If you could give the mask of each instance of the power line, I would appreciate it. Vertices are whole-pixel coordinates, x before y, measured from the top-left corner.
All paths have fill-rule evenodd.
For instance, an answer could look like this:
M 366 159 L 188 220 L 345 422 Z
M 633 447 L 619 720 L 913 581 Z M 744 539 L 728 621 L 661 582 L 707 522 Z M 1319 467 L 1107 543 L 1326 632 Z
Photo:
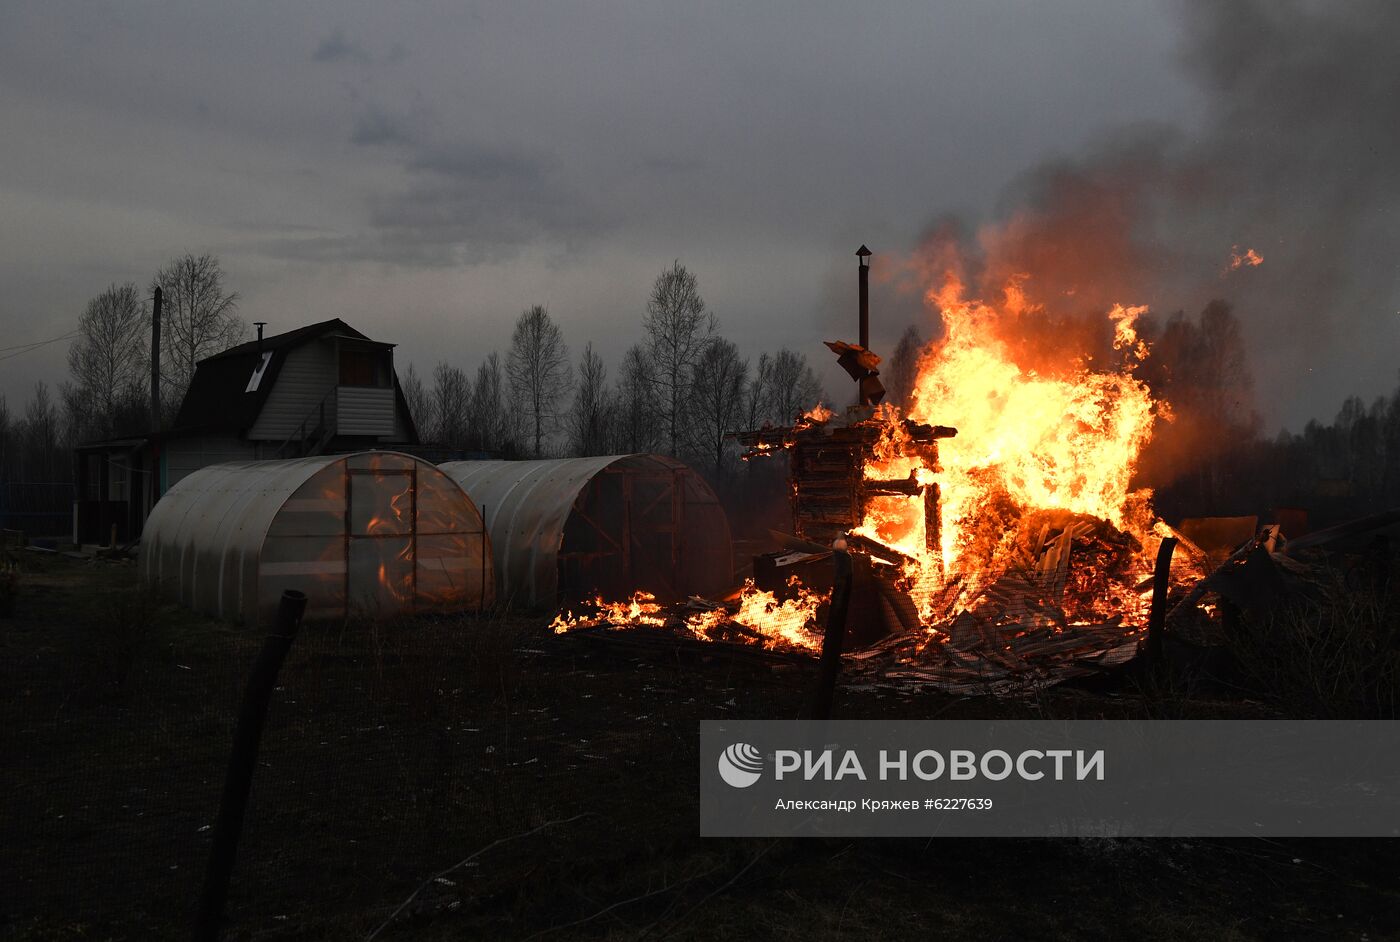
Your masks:
M 8 347 L 0 348 L 0 353 L 7 354 L 0 357 L 0 362 L 60 341 L 70 339 L 78 335 L 80 331 L 75 329 L 63 335 L 46 340 Z

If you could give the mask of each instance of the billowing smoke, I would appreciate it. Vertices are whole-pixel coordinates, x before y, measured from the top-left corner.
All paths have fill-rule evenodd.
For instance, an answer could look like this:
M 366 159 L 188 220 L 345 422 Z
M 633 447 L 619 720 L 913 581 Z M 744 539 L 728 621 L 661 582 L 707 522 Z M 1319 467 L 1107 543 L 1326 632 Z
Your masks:
M 1294 0 L 1185 0 L 1178 4 L 1186 25 L 1182 62 L 1206 93 L 1207 112 L 1199 128 L 1133 127 L 1118 129 L 1080 157 L 1037 166 L 1007 188 L 998 219 L 978 227 L 944 219 L 931 226 L 908 282 L 928 286 L 939 269 L 956 264 L 974 296 L 999 298 L 1010 275 L 1025 275 L 1027 289 L 1044 307 L 1043 316 L 1025 324 L 1027 356 L 1046 356 L 1034 332 L 1055 338 L 1050 350 L 1102 350 L 1102 339 L 1068 337 L 1114 303 L 1150 305 L 1159 332 L 1177 310 L 1194 323 L 1212 299 L 1227 301 L 1239 319 L 1255 382 L 1253 402 L 1238 403 L 1241 415 L 1257 409 L 1269 428 L 1331 413 L 1348 393 L 1374 396 L 1393 387 L 1400 330 L 1400 105 L 1400 3 L 1384 0 L 1337 3 Z

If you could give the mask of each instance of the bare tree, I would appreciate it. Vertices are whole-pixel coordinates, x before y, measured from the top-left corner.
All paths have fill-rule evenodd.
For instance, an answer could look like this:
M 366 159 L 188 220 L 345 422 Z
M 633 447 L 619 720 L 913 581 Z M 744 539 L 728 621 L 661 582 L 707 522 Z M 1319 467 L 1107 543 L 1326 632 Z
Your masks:
M 571 450 L 574 455 L 585 456 L 604 454 L 609 450 L 613 416 L 613 397 L 607 385 L 607 370 L 600 356 L 595 353 L 590 341 L 586 346 L 578 367 L 578 382 L 575 389 L 573 403 L 569 416 L 569 433 Z
M 745 398 L 745 426 L 750 429 L 757 429 L 770 420 L 769 412 L 772 396 L 772 357 L 766 353 L 761 354 L 748 382 L 747 392 Z
M 778 425 L 790 425 L 800 414 L 814 406 L 822 397 L 821 385 L 814 372 L 807 362 L 805 356 L 783 348 L 773 358 L 771 372 L 771 415 Z
M 198 257 L 188 253 L 174 259 L 156 273 L 150 285 L 152 291 L 159 286 L 163 291 L 161 367 L 163 390 L 176 402 L 188 387 L 198 361 L 237 343 L 243 335 L 247 326 L 236 315 L 238 294 L 224 290 L 222 270 L 217 258 L 206 253 Z
M 498 352 L 491 352 L 479 366 L 473 382 L 469 425 L 469 437 L 481 451 L 504 453 L 512 450 L 510 421 L 504 390 L 503 372 Z
M 1152 354 L 1140 365 L 1137 375 L 1150 385 L 1158 397 L 1170 403 L 1175 421 L 1158 425 L 1149 459 L 1153 462 L 1189 468 L 1198 489 L 1194 498 L 1198 506 L 1220 506 L 1229 453 L 1256 434 L 1259 420 L 1254 405 L 1253 383 L 1241 327 L 1227 302 L 1212 299 L 1194 320 L 1179 312 L 1168 321 L 1160 336 L 1153 339 Z
M 653 450 L 658 439 L 656 418 L 655 391 L 656 386 L 648 353 L 642 346 L 632 345 L 624 355 L 614 396 L 616 404 L 615 442 L 612 450 L 622 453 L 645 453 Z
M 558 328 L 544 307 L 536 305 L 523 311 L 516 323 L 507 362 L 507 369 L 516 406 L 520 408 L 533 433 L 533 456 L 539 458 L 543 453 L 543 441 L 557 419 L 557 403 L 566 395 L 572 383 L 567 347 Z
M 705 348 L 691 369 L 690 392 L 687 402 L 687 425 L 696 453 L 712 466 L 716 479 L 725 473 L 727 445 L 726 436 L 737 430 L 745 416 L 744 403 L 748 369 L 747 362 L 741 359 L 737 347 L 724 338 L 714 338 Z
M 20 471 L 21 479 L 32 481 L 57 481 L 67 479 L 68 473 L 66 455 L 60 460 L 60 423 L 58 413 L 45 383 L 41 381 L 35 384 L 31 397 L 27 403 L 20 436 L 23 449 L 24 464 Z
M 656 402 L 664 429 L 668 453 L 676 457 L 683 438 L 682 421 L 693 367 L 712 338 L 718 322 L 712 314 L 707 314 L 704 302 L 699 293 L 697 278 L 676 259 L 671 268 L 665 270 L 655 279 L 647 305 L 643 325 L 648 337 L 648 352 L 652 360 L 652 379 L 657 391 Z
M 72 400 L 85 428 L 99 429 L 104 434 L 111 431 L 119 409 L 141 391 L 149 359 L 149 346 L 145 308 L 135 282 L 112 285 L 90 301 L 79 320 L 78 335 L 68 350 L 68 365 L 75 388 L 64 398 Z
M 468 422 L 471 410 L 471 383 L 464 370 L 440 361 L 434 369 L 430 409 L 435 420 L 434 437 L 441 443 L 453 448 L 461 448 L 465 446 L 468 434 Z
M 414 365 L 410 363 L 401 383 L 402 390 L 409 414 L 420 436 L 426 438 L 431 438 L 435 429 L 435 419 L 432 408 L 432 399 Z
M 911 325 L 905 329 L 896 345 L 890 360 L 890 364 L 886 381 L 887 397 L 889 401 L 906 409 L 910 404 L 908 400 L 917 378 L 918 361 L 924 344 L 924 340 L 915 326 Z
M 0 394 L 0 482 L 10 480 L 15 474 L 12 464 L 15 454 L 15 448 L 12 440 L 15 436 L 14 422 L 5 397 Z

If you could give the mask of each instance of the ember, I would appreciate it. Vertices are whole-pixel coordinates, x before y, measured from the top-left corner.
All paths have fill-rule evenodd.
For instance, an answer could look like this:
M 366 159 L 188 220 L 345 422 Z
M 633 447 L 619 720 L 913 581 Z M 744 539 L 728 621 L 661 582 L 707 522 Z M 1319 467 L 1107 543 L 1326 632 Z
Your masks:
M 1244 267 L 1257 267 L 1264 261 L 1263 256 L 1252 248 L 1248 248 L 1241 253 L 1237 245 L 1232 247 L 1230 264 L 1227 270 L 1231 271 L 1238 270 Z

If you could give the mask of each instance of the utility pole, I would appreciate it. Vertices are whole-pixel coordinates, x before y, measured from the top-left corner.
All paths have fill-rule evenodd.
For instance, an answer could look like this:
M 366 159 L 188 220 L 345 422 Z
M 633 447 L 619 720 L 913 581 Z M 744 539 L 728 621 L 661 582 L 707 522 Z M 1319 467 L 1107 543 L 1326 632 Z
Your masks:
M 160 373 L 161 326 L 163 303 L 163 289 L 158 285 L 154 288 L 153 297 L 151 339 L 150 416 L 151 438 L 149 481 L 148 511 L 161 498 L 161 444 L 159 440 L 161 424 Z
M 873 253 L 863 244 L 857 252 L 858 260 L 859 328 L 859 344 L 863 349 L 869 350 L 869 258 Z
M 160 396 L 160 365 L 161 323 L 163 300 L 163 293 L 160 286 L 154 288 L 152 315 L 151 350 L 150 360 L 151 364 L 150 389 L 151 425 L 152 432 L 159 432 L 161 423 Z

